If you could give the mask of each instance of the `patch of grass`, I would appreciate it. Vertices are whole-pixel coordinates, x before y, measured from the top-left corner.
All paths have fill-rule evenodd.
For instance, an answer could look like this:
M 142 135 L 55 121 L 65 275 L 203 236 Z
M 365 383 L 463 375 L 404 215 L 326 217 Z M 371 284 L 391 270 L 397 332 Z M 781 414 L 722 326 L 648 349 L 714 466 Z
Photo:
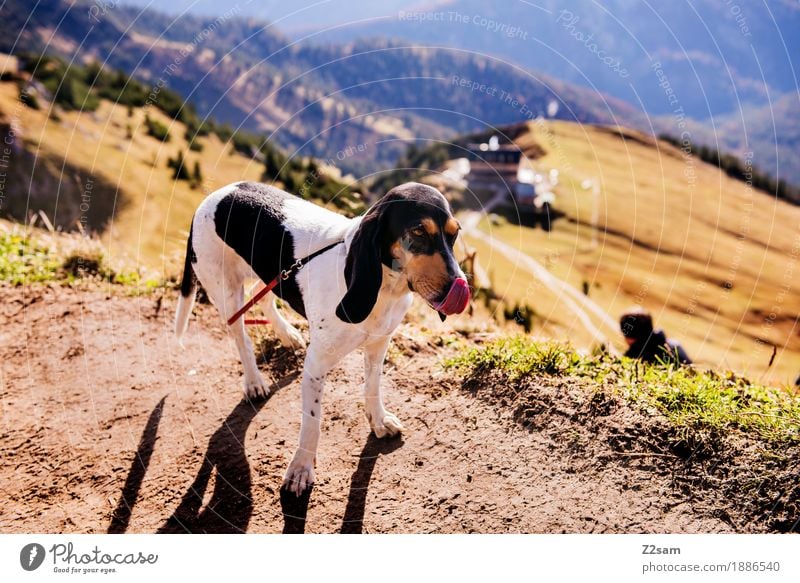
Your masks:
M 465 350 L 444 364 L 463 373 L 462 388 L 481 398 L 511 411 L 514 421 L 530 431 L 543 431 L 556 442 L 566 443 L 569 453 L 606 468 L 634 463 L 638 469 L 668 478 L 674 490 L 710 514 L 729 523 L 736 532 L 793 532 L 798 528 L 800 512 L 800 491 L 797 487 L 797 469 L 800 465 L 800 392 L 787 387 L 779 389 L 758 384 L 735 375 L 667 365 L 651 365 L 634 360 L 615 357 L 601 351 L 591 355 L 578 354 L 571 346 L 549 342 L 539 343 L 523 337 L 505 337 Z
M 0 281 L 5 281 L 15 285 L 21 285 L 52 280 L 58 277 L 61 264 L 58 258 L 52 255 L 48 248 L 33 241 L 28 237 L 14 233 L 0 232 Z
M 488 370 L 500 370 L 512 381 L 531 374 L 564 375 L 574 367 L 577 354 L 568 347 L 555 343 L 539 343 L 531 342 L 520 336 L 514 336 L 501 339 L 482 346 L 470 349 L 453 358 L 445 360 L 445 366 L 473 374 Z
M 618 358 L 605 353 L 588 356 L 579 353 L 569 346 L 551 342 L 534 342 L 522 336 L 499 339 L 476 348 L 472 348 L 445 362 L 445 366 L 456 369 L 474 378 L 488 371 L 499 371 L 512 382 L 534 375 L 567 376 L 590 381 L 590 388 L 605 391 L 618 396 L 646 411 L 661 413 L 689 443 L 704 443 L 710 436 L 737 429 L 771 443 L 800 443 L 800 396 L 790 391 L 761 385 L 734 375 L 667 365 L 651 365 L 627 358 Z
M 673 368 L 665 366 L 643 366 L 639 378 L 631 378 L 629 365 L 628 376 L 623 381 L 628 389 L 628 396 L 636 401 L 653 405 L 664 414 L 676 427 L 705 432 L 721 431 L 731 428 L 737 428 L 747 433 L 754 433 L 767 441 L 788 442 L 800 442 L 800 397 L 787 391 L 757 384 L 732 374 L 724 375 L 711 371 L 697 371 L 685 367 Z
M 149 292 L 159 288 L 168 287 L 168 283 L 157 279 L 143 277 L 139 270 L 131 269 L 113 269 L 102 251 L 94 241 L 75 243 L 78 238 L 61 235 L 64 245 L 72 244 L 72 248 L 67 252 L 51 246 L 37 237 L 10 231 L 0 231 L 0 280 L 15 285 L 26 285 L 39 282 L 54 281 L 69 285 L 81 280 L 98 279 L 126 287 L 135 288 L 137 292 Z

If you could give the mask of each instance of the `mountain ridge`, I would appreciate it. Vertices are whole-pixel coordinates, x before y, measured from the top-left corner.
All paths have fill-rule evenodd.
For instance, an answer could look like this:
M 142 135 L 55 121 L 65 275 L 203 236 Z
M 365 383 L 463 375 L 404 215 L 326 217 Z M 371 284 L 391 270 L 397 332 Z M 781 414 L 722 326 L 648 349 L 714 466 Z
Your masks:
M 800 88 L 792 56 L 800 53 L 800 44 L 792 31 L 800 27 L 800 9 L 796 3 L 776 2 L 767 8 L 700 0 L 688 7 L 664 3 L 656 7 L 647 3 L 612 0 L 601 5 L 586 0 L 564 4 L 555 0 L 546 0 L 534 6 L 517 2 L 494 4 L 471 0 L 454 0 L 407 12 L 396 11 L 373 23 L 317 29 L 318 40 L 340 41 L 352 36 L 379 36 L 421 43 L 433 40 L 451 47 L 478 50 L 601 92 L 640 106 L 651 118 L 641 129 L 652 123 L 656 133 L 680 133 L 676 105 L 706 146 L 729 150 L 740 157 L 759 150 L 759 166 L 776 178 L 800 183 L 800 166 L 795 147 L 800 141 Z M 736 124 L 737 119 L 756 111 L 762 117 L 774 107 L 782 111 L 767 120 L 773 135 L 764 129 L 764 124 Z
M 431 47 L 423 48 L 394 41 L 361 40 L 342 45 L 293 44 L 267 24 L 233 15 L 216 26 L 187 52 L 176 43 L 191 43 L 216 20 L 187 16 L 173 19 L 159 12 L 114 6 L 92 25 L 82 12 L 88 8 L 84 3 L 67 4 L 64 0 L 43 0 L 20 35 L 27 50 L 46 48 L 68 59 L 83 61 L 103 58 L 110 67 L 122 69 L 136 77 L 152 81 L 166 77 L 166 84 L 188 98 L 201 113 L 250 130 L 272 133 L 277 143 L 300 154 L 326 158 L 350 145 L 371 143 L 362 159 L 345 160 L 343 170 L 364 173 L 391 165 L 404 151 L 408 138 L 417 137 L 441 139 L 490 126 L 524 120 L 519 103 L 525 103 L 530 116 L 545 114 L 552 101 L 559 104 L 556 118 L 595 123 L 619 123 L 641 127 L 645 119 L 633 106 L 545 76 L 533 75 L 489 57 Z M 478 87 L 495 87 L 514 97 L 513 104 L 506 104 L 484 90 L 453 90 L 453 77 L 473 80 Z M 0 47 L 8 52 L 17 36 L 8 31 L 21 24 L 12 17 L 3 26 L 6 39 Z M 13 12 L 20 2 L 8 2 L 2 12 Z

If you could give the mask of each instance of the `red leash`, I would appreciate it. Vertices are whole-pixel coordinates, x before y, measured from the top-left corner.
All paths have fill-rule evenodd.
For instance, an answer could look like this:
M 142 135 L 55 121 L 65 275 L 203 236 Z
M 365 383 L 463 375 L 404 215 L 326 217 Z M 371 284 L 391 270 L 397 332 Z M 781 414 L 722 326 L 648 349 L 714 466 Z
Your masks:
M 286 270 L 282 270 L 278 276 L 265 285 L 228 320 L 227 325 L 231 326 L 244 314 L 280 283 L 281 280 L 287 280 L 307 263 L 314 258 L 322 254 L 343 242 L 344 241 L 338 241 L 313 253 L 306 257 L 295 261 L 295 263 Z M 270 322 L 264 319 L 246 319 L 244 324 L 265 324 Z
M 231 326 L 245 313 L 254 305 L 258 302 L 274 288 L 279 282 L 284 272 L 282 274 L 263 287 L 228 320 L 228 325 Z

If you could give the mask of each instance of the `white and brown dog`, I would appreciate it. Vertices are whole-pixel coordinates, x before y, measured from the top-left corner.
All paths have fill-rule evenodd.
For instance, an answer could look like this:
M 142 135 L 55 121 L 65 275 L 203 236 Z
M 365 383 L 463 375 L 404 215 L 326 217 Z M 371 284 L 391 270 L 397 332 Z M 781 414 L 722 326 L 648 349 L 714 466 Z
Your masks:
M 326 374 L 351 351 L 363 346 L 365 361 L 365 411 L 371 427 L 378 438 L 397 434 L 403 428 L 398 418 L 384 408 L 380 386 L 382 367 L 391 336 L 411 305 L 413 290 L 426 300 L 443 317 L 464 311 L 470 297 L 466 279 L 452 252 L 460 228 L 442 194 L 433 187 L 411 182 L 392 189 L 362 217 L 349 219 L 273 187 L 261 183 L 241 182 L 224 187 L 208 196 L 196 210 L 188 239 L 185 267 L 174 328 L 179 339 L 186 330 L 199 280 L 226 323 L 244 304 L 244 280 L 255 277 L 269 283 L 298 260 L 314 255 L 299 271 L 279 283 L 272 291 L 308 320 L 310 337 L 302 378 L 302 418 L 299 446 L 285 474 L 284 486 L 299 495 L 314 482 L 314 466 L 320 434 L 322 393 Z M 241 318 L 227 326 L 236 343 L 244 369 L 244 392 L 248 398 L 266 397 L 269 391 L 258 370 L 253 348 Z M 289 348 L 305 347 L 303 336 L 278 313 L 273 296 L 265 301 L 266 311 L 280 341 Z

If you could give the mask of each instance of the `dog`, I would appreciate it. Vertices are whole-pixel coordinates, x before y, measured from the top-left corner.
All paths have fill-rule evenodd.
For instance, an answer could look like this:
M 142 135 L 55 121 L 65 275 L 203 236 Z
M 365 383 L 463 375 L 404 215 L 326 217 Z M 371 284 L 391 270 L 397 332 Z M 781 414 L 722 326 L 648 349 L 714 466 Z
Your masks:
M 301 333 L 281 316 L 275 303 L 275 295 L 308 320 L 310 338 L 302 374 L 302 418 L 298 448 L 284 476 L 283 487 L 299 496 L 315 482 L 314 466 L 320 435 L 323 391 L 326 374 L 351 351 L 363 346 L 365 367 L 364 409 L 372 431 L 379 438 L 396 435 L 404 429 L 399 419 L 384 408 L 380 384 L 383 363 L 392 333 L 402 321 L 416 292 L 444 319 L 449 315 L 463 312 L 471 296 L 465 276 L 452 251 L 461 227 L 444 196 L 433 187 L 411 182 L 393 188 L 361 217 L 349 219 L 270 185 L 240 181 L 213 192 L 198 206 L 191 225 L 175 322 L 175 333 L 180 341 L 187 328 L 199 281 L 226 323 L 244 305 L 244 280 L 257 278 L 266 283 L 278 278 L 279 283 L 265 300 L 265 311 L 281 343 L 292 350 L 307 346 Z M 237 347 L 244 370 L 244 394 L 248 399 L 267 398 L 269 391 L 257 367 L 253 347 L 245 329 L 242 317 L 227 325 Z M 283 279 L 280 274 L 300 259 L 300 269 Z

